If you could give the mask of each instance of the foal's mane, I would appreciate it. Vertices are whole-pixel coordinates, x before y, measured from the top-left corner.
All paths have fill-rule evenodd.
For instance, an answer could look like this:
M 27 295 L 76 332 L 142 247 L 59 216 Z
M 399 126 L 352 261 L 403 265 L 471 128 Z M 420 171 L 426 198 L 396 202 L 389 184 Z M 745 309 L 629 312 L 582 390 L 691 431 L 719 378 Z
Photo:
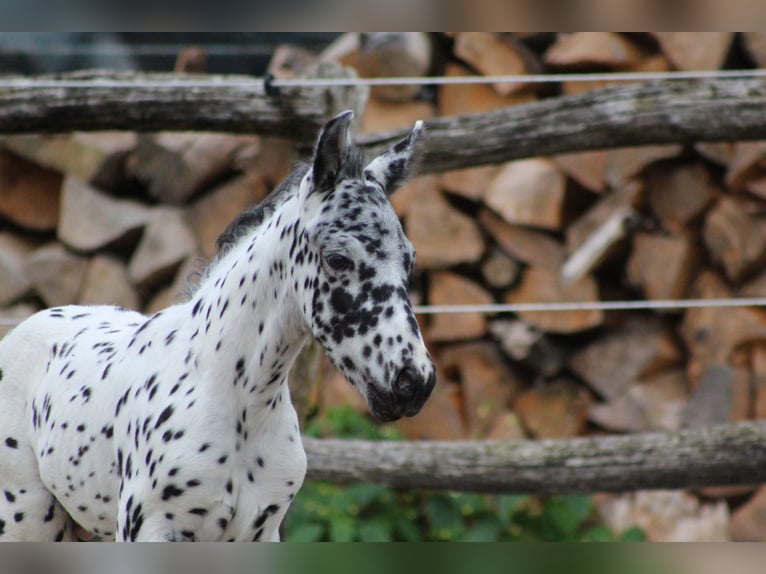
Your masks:
M 216 240 L 217 252 L 209 263 L 205 266 L 203 271 L 196 271 L 191 273 L 187 281 L 186 298 L 190 300 L 199 286 L 209 275 L 211 270 L 244 237 L 249 235 L 269 220 L 282 204 L 286 202 L 293 194 L 297 193 L 301 181 L 311 167 L 311 162 L 298 163 L 287 178 L 275 188 L 260 202 L 249 207 L 237 215 Z M 364 151 L 361 147 L 351 144 L 343 152 L 343 157 L 340 163 L 338 173 L 334 175 L 337 182 L 347 178 L 360 178 L 366 164 Z
M 246 235 L 248 235 L 269 219 L 279 207 L 290 197 L 291 191 L 297 192 L 300 182 L 309 169 L 309 164 L 305 163 L 298 165 L 286 179 L 274 189 L 260 202 L 249 207 L 237 215 L 217 239 L 216 244 L 218 251 L 210 265 L 212 266 Z

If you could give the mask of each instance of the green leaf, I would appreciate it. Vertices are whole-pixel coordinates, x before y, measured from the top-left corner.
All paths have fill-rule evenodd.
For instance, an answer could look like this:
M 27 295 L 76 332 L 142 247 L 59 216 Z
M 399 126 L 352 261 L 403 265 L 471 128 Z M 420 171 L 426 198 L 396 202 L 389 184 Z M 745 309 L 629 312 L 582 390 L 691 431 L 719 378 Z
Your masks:
M 614 533 L 605 525 L 597 525 L 584 532 L 581 537 L 582 541 L 601 542 L 613 542 L 615 539 Z
M 503 522 L 508 523 L 512 521 L 513 516 L 527 504 L 530 497 L 526 495 L 502 495 L 497 497 L 497 512 L 499 517 Z
M 316 523 L 304 523 L 292 528 L 288 529 L 286 540 L 292 542 L 311 542 L 320 541 L 325 530 L 323 525 Z
M 390 489 L 386 486 L 373 484 L 361 484 L 351 486 L 346 489 L 350 498 L 362 509 L 370 504 Z
M 366 542 L 388 542 L 392 541 L 392 534 L 393 526 L 389 521 L 374 520 L 364 521 L 359 524 L 359 536 L 361 541 Z
M 335 517 L 329 524 L 329 539 L 333 542 L 349 542 L 354 540 L 356 525 L 354 520 L 349 517 Z
M 466 532 L 462 540 L 466 542 L 494 542 L 500 539 L 503 529 L 503 525 L 496 517 L 487 517 L 470 527 Z
M 623 542 L 642 542 L 646 541 L 646 534 L 640 527 L 634 526 L 622 532 L 618 538 L 618 541 Z
M 590 497 L 586 495 L 572 495 L 568 496 L 553 497 L 545 506 L 544 514 L 561 533 L 565 538 L 570 539 L 575 537 L 578 530 L 591 514 L 593 509 Z
M 428 498 L 425 509 L 426 516 L 429 522 L 432 537 L 438 540 L 453 540 L 461 534 L 464 528 L 464 521 L 459 506 L 454 499 L 447 495 L 439 494 L 435 494 Z
M 406 518 L 403 517 L 396 520 L 396 530 L 404 542 L 420 542 L 424 539 L 421 532 L 414 522 Z

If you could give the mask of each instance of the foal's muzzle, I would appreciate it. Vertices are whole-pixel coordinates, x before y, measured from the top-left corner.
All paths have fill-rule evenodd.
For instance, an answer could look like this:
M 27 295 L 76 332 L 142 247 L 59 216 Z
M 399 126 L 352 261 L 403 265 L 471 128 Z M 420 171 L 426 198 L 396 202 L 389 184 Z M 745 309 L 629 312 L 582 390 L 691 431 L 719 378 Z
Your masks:
M 372 384 L 368 388 L 368 395 L 370 410 L 374 416 L 384 422 L 390 422 L 406 416 L 413 416 L 419 412 L 430 395 L 435 384 L 435 370 L 432 365 L 425 376 L 412 365 L 407 365 L 401 369 L 392 382 L 390 392 L 383 392 Z

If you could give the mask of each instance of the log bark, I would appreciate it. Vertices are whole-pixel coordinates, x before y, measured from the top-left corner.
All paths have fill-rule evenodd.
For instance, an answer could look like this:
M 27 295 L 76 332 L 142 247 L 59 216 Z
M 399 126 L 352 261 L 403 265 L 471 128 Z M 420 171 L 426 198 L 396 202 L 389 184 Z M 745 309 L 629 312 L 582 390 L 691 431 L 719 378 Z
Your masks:
M 756 484 L 766 481 L 766 422 L 748 422 L 685 430 L 674 434 L 656 433 L 561 440 L 450 442 L 387 442 L 303 438 L 308 458 L 308 478 L 343 483 L 372 482 L 399 488 L 540 494 L 610 492 L 644 489 L 693 489 L 707 486 Z
M 545 156 L 571 152 L 632 146 L 707 141 L 738 141 L 763 139 L 766 135 L 766 81 L 744 79 L 733 81 L 719 80 L 654 82 L 611 87 L 573 96 L 547 99 L 539 102 L 470 115 L 438 118 L 427 122 L 428 140 L 420 172 L 434 172 L 503 162 L 528 157 Z M 404 136 L 405 130 L 371 135 L 359 137 L 360 142 L 377 152 Z
M 284 88 L 271 95 L 266 90 L 263 79 L 246 76 L 197 75 L 121 72 L 76 72 L 52 76 L 5 78 L 0 83 L 0 133 L 57 133 L 73 131 L 126 130 L 141 132 L 175 130 L 216 131 L 238 133 L 250 133 L 287 138 L 306 143 L 314 141 L 321 126 L 334 114 L 351 105 L 337 100 L 332 94 L 337 93 L 325 88 Z
M 477 114 L 437 118 L 427 122 L 429 136 L 420 171 L 424 173 L 498 163 L 521 158 L 589 150 L 653 144 L 754 140 L 766 138 L 766 79 L 743 79 L 739 80 L 670 81 L 624 85 Z M 312 143 L 321 125 L 336 111 L 337 98 L 328 98 L 325 88 L 280 88 L 277 93 L 267 94 L 262 79 L 240 76 L 187 76 L 174 74 L 98 73 L 90 72 L 49 77 L 4 79 L 0 86 L 0 133 L 89 131 L 115 129 L 138 131 L 181 130 L 220 131 L 284 137 Z M 360 135 L 359 142 L 377 153 L 405 135 L 406 130 Z M 194 82 L 185 89 L 179 82 Z

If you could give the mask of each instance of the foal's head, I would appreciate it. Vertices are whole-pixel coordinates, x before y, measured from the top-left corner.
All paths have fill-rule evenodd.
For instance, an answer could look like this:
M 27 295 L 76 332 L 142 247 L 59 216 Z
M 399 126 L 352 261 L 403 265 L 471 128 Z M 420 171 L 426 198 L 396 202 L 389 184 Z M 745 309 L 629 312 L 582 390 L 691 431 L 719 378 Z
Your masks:
M 296 256 L 305 275 L 298 284 L 306 321 L 332 361 L 365 398 L 372 413 L 378 418 L 386 421 L 416 414 L 427 399 L 435 383 L 435 368 L 425 346 L 408 297 L 407 285 L 415 260 L 414 248 L 406 237 L 388 198 L 406 178 L 422 144 L 423 130 L 419 121 L 407 137 L 370 162 L 365 162 L 361 152 L 351 141 L 349 128 L 352 116 L 349 110 L 330 120 L 320 134 L 312 162 L 300 185 L 301 219 L 305 227 Z

